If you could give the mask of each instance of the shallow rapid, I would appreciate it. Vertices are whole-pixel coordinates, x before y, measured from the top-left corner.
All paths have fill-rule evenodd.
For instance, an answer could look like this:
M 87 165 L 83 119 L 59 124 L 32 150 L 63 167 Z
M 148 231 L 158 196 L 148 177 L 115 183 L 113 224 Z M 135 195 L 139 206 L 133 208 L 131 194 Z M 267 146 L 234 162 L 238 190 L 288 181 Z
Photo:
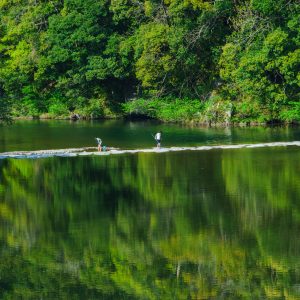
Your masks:
M 29 158 L 33 159 L 59 156 L 60 157 L 88 156 L 98 156 L 114 154 L 141 153 L 160 153 L 167 152 L 190 151 L 206 151 L 216 149 L 230 149 L 253 148 L 276 147 L 298 146 L 296 147 L 300 147 L 300 141 L 294 141 L 290 142 L 276 142 L 264 143 L 248 144 L 226 145 L 203 146 L 193 147 L 166 147 L 158 148 L 132 149 L 127 149 L 109 148 L 109 151 L 102 152 L 94 151 L 98 148 L 94 147 L 73 148 L 63 149 L 44 150 L 30 151 L 18 151 L 6 152 L 0 153 L 0 159 L 13 158 Z

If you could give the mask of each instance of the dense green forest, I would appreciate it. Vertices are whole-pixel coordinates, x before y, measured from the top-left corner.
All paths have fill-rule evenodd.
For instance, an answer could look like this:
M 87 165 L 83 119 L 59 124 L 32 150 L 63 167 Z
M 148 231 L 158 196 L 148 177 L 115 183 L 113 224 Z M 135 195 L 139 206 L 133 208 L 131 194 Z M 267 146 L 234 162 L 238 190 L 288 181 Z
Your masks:
M 300 121 L 300 47 L 300 3 L 296 0 L 146 0 L 0 0 L 0 119 L 12 116 L 39 116 L 48 117 L 69 116 L 75 113 L 87 118 L 112 117 L 135 113 L 164 120 L 193 120 L 201 122 L 237 122 Z

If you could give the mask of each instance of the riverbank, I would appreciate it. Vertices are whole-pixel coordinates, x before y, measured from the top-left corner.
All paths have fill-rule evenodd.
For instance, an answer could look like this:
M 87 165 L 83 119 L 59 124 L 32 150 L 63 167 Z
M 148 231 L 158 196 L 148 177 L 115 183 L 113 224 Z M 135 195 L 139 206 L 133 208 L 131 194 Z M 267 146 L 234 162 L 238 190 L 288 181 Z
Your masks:
M 13 121 L 22 120 L 67 120 L 76 122 L 82 120 L 86 121 L 97 120 L 121 120 L 123 119 L 129 121 L 145 121 L 150 120 L 157 121 L 162 123 L 171 124 L 178 124 L 194 126 L 205 127 L 237 127 L 260 126 L 299 126 L 300 122 L 296 121 L 291 121 L 257 122 L 245 122 L 239 121 L 231 122 L 202 122 L 198 120 L 194 119 L 188 120 L 173 120 L 171 121 L 161 120 L 153 118 L 149 118 L 148 116 L 135 114 L 127 115 L 120 116 L 113 118 L 109 117 L 93 118 L 87 118 L 79 116 L 79 118 L 73 118 L 70 116 L 45 117 L 44 115 L 40 116 L 28 117 L 29 116 L 11 118 L 13 119 L 9 123 Z
M 289 122 L 285 121 L 277 122 L 279 121 L 273 122 L 201 122 L 197 120 L 190 120 L 170 121 L 166 121 L 150 118 L 146 116 L 142 115 L 126 115 L 115 118 L 104 117 L 100 118 L 83 118 L 73 119 L 70 117 L 42 117 L 44 116 L 38 117 L 21 117 L 13 118 L 12 121 L 25 120 L 56 120 L 68 120 L 74 122 L 80 121 L 81 120 L 86 121 L 90 121 L 94 120 L 98 121 L 103 120 L 101 121 L 110 120 L 117 120 L 138 121 L 136 122 L 151 120 L 159 122 L 163 124 L 181 124 L 186 126 L 199 127 L 220 127 L 218 128 L 227 127 L 257 127 L 261 126 L 265 127 L 272 126 L 299 126 L 300 122 L 295 121 Z
M 198 126 L 257 126 L 276 125 L 299 124 L 300 118 L 300 114 L 299 110 L 288 106 L 283 107 L 275 112 L 267 109 L 267 107 L 253 103 L 244 103 L 222 100 L 216 98 L 206 101 L 201 101 L 198 99 L 176 99 L 166 98 L 164 99 L 136 99 L 120 104 L 117 108 L 113 109 L 107 107 L 103 109 L 101 114 L 96 114 L 91 111 L 88 113 L 83 109 L 77 109 L 71 112 L 66 110 L 62 113 L 56 112 L 37 114 L 33 116 L 25 116 L 14 114 L 14 119 L 47 119 L 70 120 L 76 121 L 81 119 L 85 120 L 114 119 L 143 120 L 151 119 L 166 123 L 175 123 L 188 124 Z
M 166 122 L 171 122 L 192 123 L 202 125 L 219 125 L 223 126 L 234 125 L 253 125 L 251 126 L 274 124 L 288 124 L 299 123 L 300 119 L 300 110 L 298 106 L 291 104 L 275 109 L 271 111 L 268 106 L 252 102 L 242 102 L 225 100 L 216 96 L 204 101 L 197 99 L 153 99 L 149 100 L 143 99 L 137 99 L 123 104 L 123 110 L 127 116 L 138 115 L 160 120 Z

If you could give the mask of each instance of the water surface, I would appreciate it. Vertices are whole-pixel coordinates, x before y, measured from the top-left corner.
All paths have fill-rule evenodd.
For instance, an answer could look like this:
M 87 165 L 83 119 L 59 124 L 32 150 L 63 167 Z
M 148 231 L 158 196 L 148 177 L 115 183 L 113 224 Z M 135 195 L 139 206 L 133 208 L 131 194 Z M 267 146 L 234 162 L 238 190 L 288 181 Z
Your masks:
M 14 151 L 56 149 L 90 147 L 88 146 L 96 146 L 95 137 L 100 137 L 105 145 L 125 149 L 151 148 L 155 146 L 155 141 L 153 135 L 159 130 L 163 131 L 162 138 L 162 147 L 183 146 L 217 145 L 224 144 L 257 143 L 300 140 L 300 127 L 258 127 L 216 128 L 184 126 L 175 124 L 163 124 L 151 121 L 139 122 L 130 122 L 117 120 L 99 121 L 81 121 L 75 122 L 63 120 L 59 121 L 55 120 L 36 120 L 32 121 L 17 121 L 11 126 L 0 127 L 0 152 Z
M 70 157 L 57 157 L 34 159 L 0 159 L 0 299 L 300 299 L 300 163 L 299 146 L 232 149 L 212 149 L 208 151 L 190 151 L 159 153 L 140 153 L 104 156 Z M 96 122 L 70 123 L 64 122 L 19 122 L 10 127 L 0 127 L 2 151 L 66 148 L 92 145 L 95 134 L 111 143 L 127 148 L 150 147 L 154 144 L 147 134 L 162 128 L 166 144 L 171 146 L 183 144 L 187 146 L 272 142 L 299 140 L 299 130 L 291 128 L 231 128 L 211 129 L 140 123 Z

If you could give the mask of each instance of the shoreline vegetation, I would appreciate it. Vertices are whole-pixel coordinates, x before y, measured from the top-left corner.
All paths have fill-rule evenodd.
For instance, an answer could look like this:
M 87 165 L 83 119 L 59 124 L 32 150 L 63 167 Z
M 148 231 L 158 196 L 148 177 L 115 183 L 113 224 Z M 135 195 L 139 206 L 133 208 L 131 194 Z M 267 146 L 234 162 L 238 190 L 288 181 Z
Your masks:
M 52 117 L 45 114 L 40 116 L 27 116 L 11 118 L 8 120 L 4 121 L 4 123 L 10 124 L 15 121 L 20 120 L 67 120 L 75 122 L 82 120 L 86 121 L 99 120 L 116 120 L 139 121 L 145 121 L 150 120 L 157 121 L 163 123 L 189 125 L 203 127 L 238 127 L 261 126 L 300 126 L 300 121 L 277 121 L 279 120 L 265 122 L 249 121 L 237 121 L 223 122 L 205 121 L 201 121 L 197 119 L 173 120 L 162 120 L 151 118 L 147 116 L 135 114 L 118 116 L 110 117 L 106 117 L 88 118 L 80 116 L 75 119 L 72 115 L 68 116 L 64 116 Z
M 166 123 L 175 123 L 188 124 L 202 126 L 250 126 L 273 125 L 299 125 L 300 123 L 297 118 L 293 120 L 276 119 L 272 120 L 268 118 L 268 115 L 263 115 L 253 111 L 252 114 L 242 114 L 246 112 L 237 111 L 236 107 L 230 102 L 224 102 L 220 101 L 212 102 L 201 102 L 197 99 L 193 100 L 185 99 L 135 99 L 122 104 L 121 108 L 116 112 L 107 109 L 106 114 L 98 115 L 86 115 L 80 111 L 72 112 L 66 112 L 62 114 L 45 113 L 33 116 L 22 116 L 15 114 L 14 120 L 22 119 L 61 120 L 104 120 L 115 119 L 138 120 L 154 120 Z
M 140 0 L 134 1 L 78 0 L 26 1 L 0 1 L 0 121 L 22 117 L 43 118 L 78 118 L 90 119 L 131 117 L 138 116 L 168 122 L 211 124 L 241 124 L 296 123 L 300 121 L 300 2 L 285 0 L 217 1 L 193 0 Z

